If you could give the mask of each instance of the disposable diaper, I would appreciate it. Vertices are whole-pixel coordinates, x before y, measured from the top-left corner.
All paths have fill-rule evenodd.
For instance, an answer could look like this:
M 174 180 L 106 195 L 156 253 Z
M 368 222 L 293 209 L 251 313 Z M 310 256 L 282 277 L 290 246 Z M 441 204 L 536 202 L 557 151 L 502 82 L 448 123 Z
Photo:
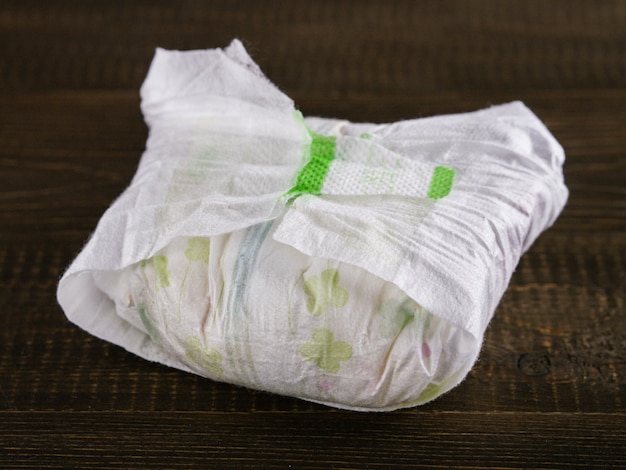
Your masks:
M 568 198 L 562 175 L 563 149 L 537 117 L 519 101 L 474 112 L 381 124 L 353 123 L 344 120 L 302 117 L 291 100 L 266 79 L 237 39 L 227 49 L 183 52 L 158 49 L 141 91 L 142 109 L 151 133 L 133 182 L 102 216 L 93 236 L 60 280 L 57 298 L 69 319 L 91 333 L 147 359 L 221 381 L 354 410 L 389 410 L 423 404 L 463 381 L 478 356 L 485 331 L 521 255 L 557 217 Z

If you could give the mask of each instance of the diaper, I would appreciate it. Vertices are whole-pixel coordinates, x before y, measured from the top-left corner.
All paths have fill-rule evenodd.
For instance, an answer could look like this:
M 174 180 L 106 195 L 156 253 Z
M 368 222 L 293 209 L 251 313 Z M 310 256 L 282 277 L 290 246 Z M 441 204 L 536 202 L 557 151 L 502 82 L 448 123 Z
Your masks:
M 145 358 L 220 381 L 348 409 L 382 411 L 424 404 L 461 383 L 477 359 L 486 329 L 521 255 L 558 216 L 568 198 L 562 175 L 563 149 L 537 117 L 519 101 L 474 112 L 380 124 L 302 116 L 291 100 L 266 79 L 238 40 L 225 49 L 186 52 L 158 50 L 142 89 L 142 110 L 151 132 L 133 182 L 102 216 L 94 234 L 59 282 L 58 299 L 69 319 L 93 334 Z

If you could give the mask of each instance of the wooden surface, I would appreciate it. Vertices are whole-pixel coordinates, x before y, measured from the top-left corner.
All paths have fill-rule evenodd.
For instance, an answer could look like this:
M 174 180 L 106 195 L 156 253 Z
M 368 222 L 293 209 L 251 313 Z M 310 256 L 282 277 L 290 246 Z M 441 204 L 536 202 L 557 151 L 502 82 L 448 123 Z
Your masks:
M 382 1 L 215 1 L 64 1 L 2 0 L 0 14 L 0 468 L 387 468 L 416 466 L 474 468 L 625 468 L 626 456 L 626 2 L 612 1 Z M 148 134 L 139 109 L 138 91 L 156 47 L 188 49 L 225 46 L 234 37 L 240 37 L 268 76 L 295 100 L 304 113 L 368 121 L 384 121 L 471 110 L 518 98 L 531 107 L 566 148 L 565 176 L 572 195 L 563 215 L 523 258 L 488 330 L 479 362 L 460 387 L 424 407 L 383 414 L 351 413 L 214 382 L 148 362 L 88 335 L 68 322 L 55 301 L 56 282 L 96 225 L 100 215 L 131 180 Z

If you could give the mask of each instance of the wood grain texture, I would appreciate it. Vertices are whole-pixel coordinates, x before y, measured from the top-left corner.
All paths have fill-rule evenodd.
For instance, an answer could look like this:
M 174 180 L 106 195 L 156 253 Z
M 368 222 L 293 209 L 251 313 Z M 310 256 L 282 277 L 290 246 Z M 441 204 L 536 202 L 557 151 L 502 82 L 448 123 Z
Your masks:
M 0 6 L 0 468 L 576 468 L 626 468 L 626 42 L 626 2 L 611 1 L 385 1 L 141 1 L 4 0 Z M 225 46 L 233 37 L 240 37 L 271 80 L 279 85 L 305 114 L 379 122 L 466 111 L 512 100 L 523 100 L 546 124 L 566 150 L 565 175 L 571 198 L 557 223 L 542 235 L 522 259 L 488 329 L 479 361 L 461 386 L 424 407 L 392 413 L 366 414 L 338 411 L 306 402 L 222 384 L 141 360 L 70 325 L 55 301 L 56 282 L 94 229 L 102 213 L 131 181 L 149 133 L 140 113 L 138 91 L 156 47 L 189 49 Z
M 626 438 L 621 416 L 606 414 L 581 415 L 564 413 L 547 414 L 477 414 L 465 412 L 424 412 L 419 414 L 402 412 L 374 415 L 328 411 L 323 413 L 199 413 L 179 412 L 115 413 L 5 413 L 0 426 L 4 441 L 0 461 L 12 468 L 30 467 L 34 461 L 42 468 L 126 468 L 133 466 L 144 468 L 352 468 L 528 468 L 607 468 L 607 461 L 619 468 L 626 465 L 623 443 Z M 485 429 L 499 429 L 497 437 L 486 433 Z M 39 456 L 43 444 L 50 450 Z
M 282 88 L 320 91 L 326 94 L 337 91 L 377 92 L 394 91 L 413 92 L 447 89 L 540 88 L 544 89 L 622 87 L 626 69 L 624 50 L 626 15 L 620 2 L 601 0 L 592 2 L 548 1 L 483 0 L 478 3 L 460 0 L 444 1 L 308 0 L 295 3 L 290 0 L 231 0 L 206 2 L 190 0 L 176 2 L 143 0 L 79 1 L 4 0 L 0 18 L 0 70 L 0 87 L 19 89 L 64 88 L 139 88 L 156 45 L 174 50 L 224 46 L 234 37 L 241 37 L 263 69 Z

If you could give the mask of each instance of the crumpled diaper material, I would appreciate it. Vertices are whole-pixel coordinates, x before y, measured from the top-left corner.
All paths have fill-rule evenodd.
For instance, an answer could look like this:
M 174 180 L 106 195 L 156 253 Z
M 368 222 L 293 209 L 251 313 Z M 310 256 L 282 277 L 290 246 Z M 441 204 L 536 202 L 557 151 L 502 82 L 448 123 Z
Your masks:
M 473 112 L 377 124 L 302 116 L 292 101 L 264 76 L 237 39 L 228 48 L 192 51 L 157 50 L 141 92 L 141 107 L 150 131 L 145 151 L 130 185 L 103 215 L 92 237 L 62 277 L 57 298 L 69 319 L 92 334 L 147 359 L 220 381 L 347 409 L 381 411 L 425 404 L 464 380 L 478 357 L 486 328 L 521 256 L 562 211 L 568 196 L 562 173 L 565 152 L 539 119 L 520 101 Z

